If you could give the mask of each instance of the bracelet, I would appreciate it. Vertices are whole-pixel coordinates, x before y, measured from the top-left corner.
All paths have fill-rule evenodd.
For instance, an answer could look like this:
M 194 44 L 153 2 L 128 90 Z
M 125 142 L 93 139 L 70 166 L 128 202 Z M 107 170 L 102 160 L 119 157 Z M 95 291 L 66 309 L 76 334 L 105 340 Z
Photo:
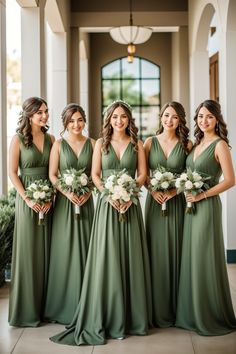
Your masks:
M 207 199 L 207 195 L 205 191 L 203 191 L 204 197 L 206 199 Z

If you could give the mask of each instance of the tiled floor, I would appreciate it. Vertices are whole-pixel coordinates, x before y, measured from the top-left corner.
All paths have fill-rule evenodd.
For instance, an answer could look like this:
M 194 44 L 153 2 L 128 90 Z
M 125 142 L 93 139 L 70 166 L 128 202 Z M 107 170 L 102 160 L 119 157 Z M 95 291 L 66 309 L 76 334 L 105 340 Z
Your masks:
M 29 328 L 22 329 L 9 327 L 7 322 L 8 302 L 8 288 L 4 287 L 0 289 L 0 354 L 74 354 L 148 354 L 236 354 L 236 332 L 224 336 L 210 337 L 204 337 L 200 336 L 195 333 L 175 328 L 161 329 L 157 329 L 151 330 L 148 336 L 141 337 L 131 336 L 122 341 L 118 340 L 109 340 L 107 345 L 94 347 L 90 346 L 76 347 L 67 346 L 55 344 L 49 340 L 49 337 L 65 328 L 64 326 L 53 324 L 47 324 L 35 329 Z M 235 311 L 236 313 L 236 264 L 228 266 L 228 270 L 232 297 Z

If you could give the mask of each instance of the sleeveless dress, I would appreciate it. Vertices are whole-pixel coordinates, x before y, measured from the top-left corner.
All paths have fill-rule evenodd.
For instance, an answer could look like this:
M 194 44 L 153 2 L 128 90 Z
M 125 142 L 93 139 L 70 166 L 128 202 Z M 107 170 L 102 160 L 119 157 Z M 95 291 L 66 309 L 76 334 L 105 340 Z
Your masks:
M 64 324 L 69 324 L 72 319 L 79 301 L 86 260 L 94 211 L 93 199 L 92 195 L 85 204 L 81 208 L 81 213 L 79 221 L 75 219 L 74 204 L 60 192 L 57 193 L 54 210 L 52 229 L 49 275 L 45 311 L 44 315 L 47 320 L 54 321 Z M 67 169 L 71 168 L 80 169 L 85 168 L 85 173 L 90 176 L 93 149 L 89 137 L 84 144 L 79 157 L 78 158 L 66 140 L 61 139 L 59 168 L 61 175 Z
M 127 334 L 140 335 L 146 335 L 151 317 L 151 297 L 149 263 L 145 234 L 140 204 L 136 205 L 132 204 L 126 213 L 127 221 L 119 222 L 118 212 L 103 198 L 99 198 L 97 204 L 92 230 L 88 255 L 80 301 L 73 319 L 67 330 L 51 338 L 54 342 L 72 345 L 90 344 L 94 345 L 105 344 L 107 338 L 118 338 L 123 337 Z M 120 161 L 110 143 L 107 155 L 102 152 L 102 172 L 103 178 L 109 176 L 115 171 L 126 168 L 132 177 L 136 176 L 137 154 L 133 149 L 133 145 L 129 143 Z
M 15 222 L 13 242 L 12 267 L 12 276 L 10 293 L 9 314 L 9 324 L 13 326 L 24 327 L 37 327 L 43 319 L 43 315 L 45 300 L 49 259 L 49 254 L 51 227 L 51 210 L 44 216 L 45 222 L 44 226 L 38 224 L 38 213 L 29 208 L 17 192 L 15 210 Z M 24 144 L 21 135 L 18 135 L 21 141 L 20 148 L 20 158 L 19 162 L 20 178 L 24 188 L 28 187 L 33 181 L 40 179 L 48 179 L 48 167 L 51 144 L 50 134 L 45 133 L 43 152 L 42 154 L 33 143 L 28 149 Z
M 148 192 L 145 209 L 145 215 L 147 238 L 150 261 L 152 290 L 153 310 L 153 325 L 159 327 L 167 327 L 175 325 L 179 278 L 181 258 L 184 214 L 185 205 L 184 196 L 180 194 L 167 201 L 167 211 L 168 215 L 164 217 L 161 214 L 161 206 Z M 166 158 L 157 137 L 153 137 L 148 162 L 150 172 L 154 171 L 158 166 L 158 164 L 164 167 L 169 171 L 173 173 L 181 173 L 185 168 L 186 153 L 179 142 L 173 148 L 168 158 Z
M 199 334 L 207 336 L 214 335 L 224 335 L 236 329 L 236 321 L 232 305 L 228 280 L 225 258 L 222 225 L 222 210 L 220 197 L 217 195 L 200 201 L 194 204 L 195 208 L 194 214 L 186 214 L 185 218 L 181 269 L 177 313 L 176 326 L 195 331 Z M 194 150 L 189 154 L 186 162 L 187 166 L 199 172 L 212 176 L 208 183 L 211 187 L 217 184 L 222 173 L 221 168 L 215 157 L 215 146 L 220 139 L 215 139 L 193 162 Z

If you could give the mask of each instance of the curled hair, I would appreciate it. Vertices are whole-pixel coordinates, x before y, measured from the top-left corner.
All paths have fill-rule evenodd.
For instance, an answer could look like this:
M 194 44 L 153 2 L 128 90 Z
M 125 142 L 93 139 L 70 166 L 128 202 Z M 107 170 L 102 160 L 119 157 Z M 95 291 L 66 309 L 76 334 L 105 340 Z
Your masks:
M 18 121 L 18 127 L 16 131 L 18 133 L 22 135 L 23 137 L 23 141 L 26 147 L 28 147 L 32 146 L 33 141 L 32 130 L 30 122 L 30 118 L 39 110 L 42 104 L 45 104 L 47 108 L 48 107 L 47 103 L 44 99 L 37 97 L 30 97 L 24 101 L 22 106 L 22 110 L 20 113 Z M 41 131 L 44 133 L 48 130 L 48 126 L 46 125 L 45 127 L 41 127 Z
M 195 121 L 194 134 L 196 140 L 195 141 L 195 145 L 199 145 L 200 142 L 204 135 L 204 134 L 199 127 L 197 123 L 199 112 L 202 107 L 204 107 L 215 117 L 217 122 L 215 128 L 215 132 L 220 138 L 226 142 L 229 147 L 230 147 L 229 143 L 227 127 L 222 114 L 220 104 L 216 101 L 212 100 L 208 99 L 210 100 L 206 100 L 200 104 L 197 108 L 195 112 L 194 121 Z
M 64 130 L 60 133 L 61 137 L 64 133 L 74 113 L 79 112 L 81 115 L 84 122 L 86 123 L 86 116 L 85 112 L 81 106 L 75 103 L 70 103 L 64 108 L 61 114 L 61 117 L 63 125 Z
M 111 119 L 113 113 L 116 108 L 121 107 L 123 108 L 127 116 L 129 121 L 129 125 L 126 129 L 126 134 L 131 137 L 131 142 L 133 145 L 135 151 L 138 151 L 138 136 L 137 138 L 138 129 L 135 124 L 134 119 L 132 116 L 132 112 L 127 103 L 122 101 L 123 100 L 118 100 L 113 103 L 109 105 L 105 112 L 104 121 L 102 132 L 102 149 L 106 154 L 108 151 L 108 147 L 110 143 L 112 137 L 113 131 L 113 129 L 110 123 Z
M 175 111 L 179 119 L 179 124 L 175 132 L 185 152 L 188 153 L 188 141 L 189 129 L 186 124 L 186 114 L 184 108 L 181 103 L 174 101 L 170 101 L 172 102 L 167 102 L 161 109 L 160 113 L 159 128 L 156 133 L 156 134 L 160 134 L 162 133 L 164 129 L 161 123 L 161 119 L 165 111 L 168 107 L 172 107 Z

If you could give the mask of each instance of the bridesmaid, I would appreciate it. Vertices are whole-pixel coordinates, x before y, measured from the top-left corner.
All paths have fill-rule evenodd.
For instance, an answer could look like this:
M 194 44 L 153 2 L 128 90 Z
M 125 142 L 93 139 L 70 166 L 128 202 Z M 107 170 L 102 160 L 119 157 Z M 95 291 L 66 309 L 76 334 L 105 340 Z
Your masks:
M 91 192 L 84 195 L 78 196 L 72 193 L 65 193 L 57 186 L 58 192 L 56 197 L 53 220 L 50 259 L 49 276 L 45 312 L 45 317 L 47 320 L 54 321 L 64 324 L 70 324 L 77 306 L 80 295 L 91 229 L 94 211 L 93 200 L 91 196 Z M 68 133 L 66 137 L 56 141 L 52 148 L 50 158 L 49 176 L 53 185 L 56 185 L 58 178 L 58 172 L 62 173 L 67 169 L 73 168 L 78 170 L 85 168 L 85 172 L 89 177 L 91 170 L 93 148 L 95 141 L 83 135 L 83 131 L 86 121 L 85 112 L 78 104 L 72 103 L 66 106 L 62 113 L 62 120 L 64 128 L 63 134 L 67 130 Z M 74 204 L 78 204 L 82 207 L 80 220 L 76 220 L 74 216 Z
M 176 326 L 195 331 L 201 335 L 224 335 L 236 329 L 236 321 L 232 305 L 226 267 L 222 226 L 221 203 L 219 194 L 235 185 L 235 177 L 229 147 L 226 124 L 223 119 L 219 103 L 212 100 L 205 100 L 197 109 L 194 119 L 196 124 L 194 133 L 196 140 L 194 148 L 187 158 L 186 166 L 210 176 L 210 189 L 195 196 L 188 194 L 185 200 L 195 203 L 195 213 L 185 215 L 182 257 Z M 219 180 L 223 172 L 223 179 Z
M 146 228 L 151 268 L 152 294 L 153 304 L 153 324 L 158 327 L 169 327 L 175 324 L 180 265 L 182 242 L 184 211 L 184 197 L 181 195 L 176 195 L 176 189 L 174 188 L 166 192 L 156 191 L 148 193 L 146 202 L 145 213 Z M 185 168 L 185 161 L 192 143 L 188 141 L 188 136 L 189 130 L 186 125 L 185 112 L 183 106 L 177 102 L 168 102 L 162 108 L 160 114 L 160 128 L 157 132 L 156 136 L 148 138 L 144 144 L 148 166 L 148 170 L 153 171 L 160 165 L 173 173 L 181 173 Z M 161 204 L 167 201 L 167 208 L 168 216 L 164 218 L 161 214 Z M 149 184 L 149 176 L 147 181 Z
M 127 334 L 138 335 L 147 335 L 151 314 L 151 299 L 149 265 L 147 248 L 140 204 L 136 206 L 129 201 L 121 206 L 116 202 L 108 201 L 104 198 L 99 198 L 95 214 L 80 301 L 73 319 L 67 330 L 51 338 L 55 342 L 62 344 L 77 345 L 85 344 L 96 345 L 106 343 L 106 338 L 123 339 Z M 137 131 L 132 116 L 131 107 L 125 102 L 119 100 L 112 103 L 106 110 L 102 138 L 96 142 L 93 158 L 92 169 L 92 177 L 97 188 L 102 192 L 103 188 L 101 173 L 103 178 L 107 177 L 115 171 L 119 171 L 126 168 L 133 178 L 137 174 L 137 183 L 141 188 L 146 178 L 146 167 L 144 150 L 141 141 L 137 141 Z M 126 211 L 127 221 L 119 222 L 118 210 Z
M 34 204 L 30 199 L 25 196 L 25 188 L 30 185 L 33 181 L 40 179 L 48 179 L 48 172 L 49 156 L 51 147 L 54 137 L 47 134 L 48 110 L 46 101 L 41 98 L 35 97 L 30 97 L 23 104 L 21 113 L 19 119 L 17 133 L 13 138 L 10 145 L 9 156 L 9 176 L 17 191 L 16 201 L 13 249 L 12 262 L 12 277 L 10 293 L 9 316 L 9 324 L 13 326 L 24 327 L 34 327 L 38 326 L 43 318 L 49 258 L 50 226 L 50 215 L 45 215 L 45 226 L 38 226 L 38 213 L 41 209 L 45 214 L 49 212 L 51 207 L 51 203 L 46 204 L 42 207 L 38 204 Z

